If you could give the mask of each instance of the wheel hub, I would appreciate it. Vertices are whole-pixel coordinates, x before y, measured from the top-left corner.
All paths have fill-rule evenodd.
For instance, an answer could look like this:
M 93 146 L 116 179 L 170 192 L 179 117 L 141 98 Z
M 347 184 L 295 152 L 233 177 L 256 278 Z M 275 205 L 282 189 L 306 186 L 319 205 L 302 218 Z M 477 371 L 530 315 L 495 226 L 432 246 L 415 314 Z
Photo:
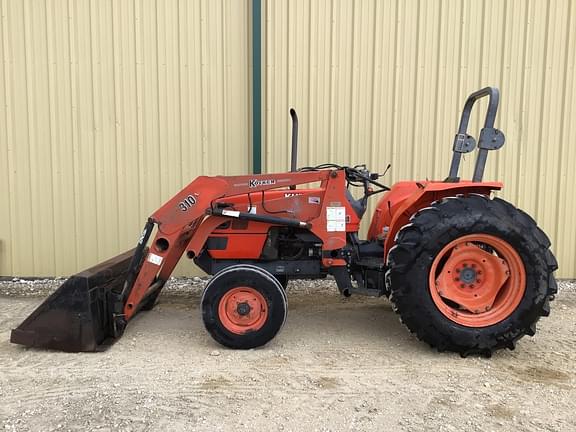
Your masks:
M 504 285 L 510 273 L 508 266 L 505 261 L 469 242 L 455 247 L 436 281 L 441 296 L 454 302 L 471 312 L 478 313 L 490 310 L 500 290 Z
M 241 316 L 245 316 L 249 314 L 251 310 L 251 309 L 250 305 L 246 302 L 242 302 L 237 305 L 237 313 Z
M 231 332 L 237 334 L 243 334 L 259 330 L 264 324 L 268 316 L 268 306 L 266 301 L 262 294 L 254 288 L 241 286 L 230 289 L 222 298 L 220 301 L 218 309 L 219 318 L 224 327 Z
M 475 269 L 471 267 L 467 267 L 465 263 L 462 269 L 460 269 L 460 280 L 465 284 L 472 284 L 476 281 L 477 273 Z M 459 269 L 455 270 L 458 272 Z
M 429 283 L 432 299 L 442 313 L 450 319 L 460 324 L 473 327 L 482 327 L 497 323 L 508 317 L 515 309 L 521 300 L 525 289 L 525 270 L 520 256 L 507 242 L 495 236 L 478 233 L 464 236 L 449 243 L 436 256 L 431 267 Z

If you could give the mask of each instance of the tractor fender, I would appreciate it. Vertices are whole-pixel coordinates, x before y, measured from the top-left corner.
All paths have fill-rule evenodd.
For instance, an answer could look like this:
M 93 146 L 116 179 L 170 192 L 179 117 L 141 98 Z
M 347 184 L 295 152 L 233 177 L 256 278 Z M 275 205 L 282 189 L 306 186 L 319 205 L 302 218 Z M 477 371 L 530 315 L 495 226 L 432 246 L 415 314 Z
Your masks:
M 403 181 L 395 184 L 391 189 L 382 196 L 375 209 L 368 233 L 368 240 L 384 239 L 384 257 L 386 257 L 390 249 L 395 243 L 396 234 L 404 225 L 408 224 L 412 215 L 423 208 L 428 207 L 435 201 L 451 196 L 464 195 L 475 193 L 489 196 L 495 190 L 502 190 L 503 184 L 499 182 L 481 182 L 463 181 L 451 183 L 436 181 Z

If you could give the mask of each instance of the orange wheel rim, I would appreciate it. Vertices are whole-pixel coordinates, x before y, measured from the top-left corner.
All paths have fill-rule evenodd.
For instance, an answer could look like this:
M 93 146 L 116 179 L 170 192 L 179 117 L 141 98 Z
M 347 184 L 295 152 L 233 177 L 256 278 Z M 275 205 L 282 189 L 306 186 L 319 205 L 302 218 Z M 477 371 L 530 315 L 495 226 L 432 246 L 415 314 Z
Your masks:
M 429 276 L 429 288 L 434 303 L 445 316 L 456 323 L 470 327 L 484 327 L 496 324 L 508 318 L 517 308 L 525 293 L 526 277 L 525 267 L 521 258 L 514 248 L 507 242 L 497 237 L 487 234 L 474 234 L 461 237 L 451 242 L 443 248 L 433 261 Z
M 259 330 L 264 324 L 268 316 L 268 306 L 266 301 L 262 294 L 254 288 L 241 286 L 229 290 L 221 299 L 218 308 L 218 316 L 223 326 L 229 331 L 236 334 L 244 334 Z

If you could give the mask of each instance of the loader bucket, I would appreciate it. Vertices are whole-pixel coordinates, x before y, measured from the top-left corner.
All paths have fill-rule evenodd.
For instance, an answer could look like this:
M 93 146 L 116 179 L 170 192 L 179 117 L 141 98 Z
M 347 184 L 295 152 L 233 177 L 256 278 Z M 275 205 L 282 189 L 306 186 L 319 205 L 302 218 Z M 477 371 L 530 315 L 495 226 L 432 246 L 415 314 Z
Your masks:
M 15 329 L 11 332 L 11 342 L 32 347 L 55 349 L 69 352 L 90 351 L 99 351 L 123 333 L 124 321 L 115 319 L 115 313 L 121 314 L 122 310 L 121 292 L 134 251 L 130 250 L 111 259 L 70 277 L 27 318 Z

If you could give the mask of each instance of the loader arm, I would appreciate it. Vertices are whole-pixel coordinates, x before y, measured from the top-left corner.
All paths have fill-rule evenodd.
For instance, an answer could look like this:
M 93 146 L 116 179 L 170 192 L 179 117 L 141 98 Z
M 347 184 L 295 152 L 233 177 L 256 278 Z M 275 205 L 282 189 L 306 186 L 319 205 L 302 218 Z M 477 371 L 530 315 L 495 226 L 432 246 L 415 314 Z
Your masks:
M 223 198 L 279 188 L 287 188 L 293 185 L 317 182 L 321 181 L 321 188 L 326 190 L 326 194 L 338 200 L 342 199 L 339 195 L 343 189 L 337 187 L 335 183 L 340 183 L 343 187 L 345 179 L 343 172 L 334 170 L 319 170 L 315 171 L 241 176 L 232 176 L 198 177 L 150 216 L 139 242 L 129 269 L 129 275 L 125 284 L 123 296 L 125 300 L 122 319 L 128 321 L 140 308 L 145 298 L 162 289 L 188 245 L 193 240 L 193 250 L 199 251 L 214 228 L 229 218 L 221 212 L 214 212 L 215 200 L 221 202 Z M 343 246 L 345 239 L 345 233 L 331 233 L 326 240 L 326 247 L 332 249 Z M 321 217 L 317 220 L 299 221 L 293 218 L 294 222 L 305 222 L 307 227 L 325 237 L 325 228 L 320 223 Z M 146 250 L 147 242 L 155 225 L 157 232 L 148 250 Z M 210 216 L 214 213 L 220 216 Z

